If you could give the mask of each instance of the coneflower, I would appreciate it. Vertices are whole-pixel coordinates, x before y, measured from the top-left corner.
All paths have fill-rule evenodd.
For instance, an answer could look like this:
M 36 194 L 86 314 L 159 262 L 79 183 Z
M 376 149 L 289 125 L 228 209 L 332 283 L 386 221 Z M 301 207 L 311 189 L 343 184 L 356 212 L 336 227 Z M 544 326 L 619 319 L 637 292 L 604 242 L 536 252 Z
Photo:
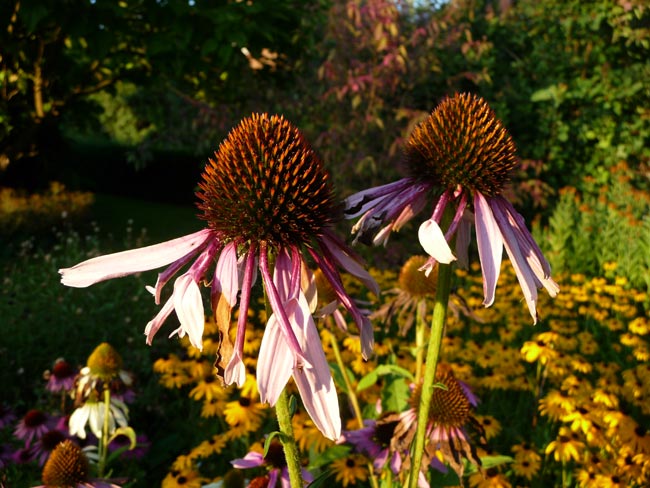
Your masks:
M 484 306 L 493 304 L 504 246 L 514 268 L 533 320 L 537 321 L 537 289 L 544 287 L 552 297 L 560 290 L 550 276 L 550 267 L 526 226 L 523 218 L 502 194 L 511 172 L 518 162 L 511 137 L 485 101 L 476 95 L 458 94 L 443 100 L 430 116 L 415 129 L 405 146 L 405 164 L 408 176 L 395 182 L 356 193 L 346 200 L 345 215 L 349 218 L 361 217 L 353 229 L 358 241 L 385 244 L 391 232 L 397 231 L 433 200 L 433 211 L 430 218 L 420 225 L 418 235 L 420 243 L 430 257 L 422 269 L 429 273 L 436 262 L 448 264 L 457 259 L 466 265 L 472 220 L 476 230 L 479 255 L 483 274 Z M 445 231 L 441 227 L 447 208 L 451 211 Z M 455 235 L 455 256 L 448 245 Z
M 34 488 L 120 488 L 119 486 L 103 480 L 94 480 L 89 477 L 89 464 L 87 458 L 79 447 L 73 442 L 69 440 L 64 440 L 55 447 L 45 465 L 42 472 L 42 480 L 44 484 Z
M 232 130 L 208 163 L 199 184 L 199 208 L 208 228 L 193 234 L 156 245 L 92 259 L 60 271 L 65 286 L 84 287 L 103 280 L 169 265 L 158 277 L 156 286 L 150 290 L 159 304 L 163 286 L 187 264 L 188 269 L 175 280 L 173 294 L 145 330 L 148 344 L 174 309 L 181 325 L 174 333 L 183 336 L 187 334 L 192 345 L 201 350 L 204 325 L 204 311 L 199 284 L 211 283 L 211 302 L 223 340 L 219 353 L 218 364 L 226 384 L 244 385 L 246 373 L 243 357 L 247 311 L 256 274 L 260 272 L 272 313 L 267 322 L 258 357 L 257 376 L 261 400 L 274 405 L 289 378 L 293 376 L 307 410 L 320 430 L 333 440 L 340 435 L 340 421 L 336 391 L 312 316 L 313 274 L 308 270 L 307 255 L 329 281 L 340 303 L 351 313 L 360 331 L 363 355 L 368 357 L 374 344 L 371 323 L 344 290 L 338 269 L 342 269 L 358 277 L 376 292 L 377 287 L 356 256 L 331 230 L 338 211 L 328 174 L 317 156 L 299 130 L 283 117 L 253 114 Z M 227 340 L 231 312 L 238 302 L 240 311 L 234 345 Z
M 433 466 L 440 469 L 437 454 L 441 455 L 444 463 L 448 464 L 461 478 L 464 470 L 464 461 L 466 460 L 480 467 L 481 463 L 476 451 L 472 435 L 476 435 L 480 441 L 485 442 L 481 425 L 473 415 L 473 409 L 478 403 L 478 399 L 466 384 L 456 378 L 450 366 L 446 364 L 440 364 L 437 369 L 436 380 L 439 385 L 434 390 L 429 411 L 426 431 L 427 435 L 422 466 Z M 410 400 L 411 408 L 402 413 L 387 416 L 381 422 L 389 423 L 398 421 L 391 443 L 391 451 L 398 453 L 407 452 L 415 435 L 417 427 L 417 414 L 422 387 L 421 383 L 414 388 Z M 410 465 L 407 460 L 403 468 L 409 470 Z

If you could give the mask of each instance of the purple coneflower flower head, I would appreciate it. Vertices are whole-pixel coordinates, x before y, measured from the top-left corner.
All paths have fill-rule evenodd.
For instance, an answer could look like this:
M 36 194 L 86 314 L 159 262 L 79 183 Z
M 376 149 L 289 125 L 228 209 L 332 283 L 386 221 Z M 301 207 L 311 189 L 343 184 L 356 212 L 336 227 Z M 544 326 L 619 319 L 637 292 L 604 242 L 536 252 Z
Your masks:
M 33 444 L 31 448 L 33 452 L 33 458 L 37 461 L 40 466 L 44 465 L 51 453 L 59 443 L 67 439 L 67 432 L 58 428 L 54 428 L 43 434 L 38 441 Z
M 435 382 L 443 384 L 445 388 L 435 387 L 431 403 L 427 431 L 428 440 L 425 448 L 423 466 L 429 466 L 444 472 L 446 468 L 438 459 L 438 454 L 462 478 L 464 467 L 464 459 L 480 467 L 481 463 L 476 450 L 473 435 L 477 436 L 479 441 L 484 443 L 483 430 L 480 424 L 473 415 L 473 409 L 478 403 L 478 399 L 471 391 L 468 385 L 456 378 L 450 366 L 445 364 L 438 364 Z M 407 452 L 415 435 L 421 388 L 421 384 L 415 387 L 410 399 L 411 408 L 402 413 L 384 417 L 383 422 L 398 422 L 391 443 L 391 450 L 400 453 Z M 429 487 L 426 482 L 420 486 Z M 408 461 L 404 465 L 408 469 Z
M 54 392 L 67 391 L 72 389 L 77 372 L 77 370 L 73 367 L 63 358 L 59 358 L 55 362 L 51 371 L 50 371 L 46 387 L 49 391 Z
M 80 448 L 73 442 L 69 440 L 65 440 L 57 445 L 46 462 L 42 472 L 42 478 L 43 484 L 33 488 L 120 488 L 119 486 L 107 481 L 91 479 L 89 476 L 90 469 L 88 460 Z
M 338 443 L 347 443 L 352 445 L 356 450 L 373 460 L 373 466 L 376 471 L 381 472 L 388 461 L 392 472 L 396 475 L 399 471 L 401 466 L 401 454 L 396 451 L 391 451 L 390 446 L 394 435 L 395 429 L 400 423 L 395 417 L 390 420 L 384 421 L 382 420 L 378 421 L 370 419 L 364 420 L 364 427 L 360 429 L 351 431 L 345 431 Z M 394 417 L 394 415 L 388 414 L 388 416 Z
M 14 431 L 15 437 L 25 442 L 25 447 L 30 447 L 32 441 L 40 439 L 40 437 L 51 429 L 54 425 L 56 421 L 45 412 L 38 409 L 33 409 L 28 411 L 22 419 L 18 423 Z
M 290 376 L 294 376 L 306 408 L 317 426 L 327 437 L 336 438 L 340 435 L 340 420 L 336 392 L 313 321 L 312 273 L 308 272 L 308 261 L 321 270 L 334 289 L 339 301 L 351 314 L 359 328 L 364 358 L 370 356 L 373 345 L 372 324 L 345 291 L 338 269 L 350 272 L 377 293 L 378 286 L 361 265 L 358 256 L 333 233 L 337 210 L 328 174 L 301 132 L 282 117 L 253 114 L 232 130 L 207 165 L 199 185 L 199 208 L 208 228 L 161 244 L 92 259 L 60 272 L 65 286 L 84 287 L 100 281 L 169 265 L 150 290 L 159 304 L 164 285 L 183 268 L 188 267 L 174 282 L 172 295 L 144 330 L 149 344 L 173 310 L 181 325 L 172 334 L 187 335 L 192 345 L 201 350 L 205 314 L 199 285 L 210 283 L 212 308 L 223 339 L 219 350 L 217 367 L 226 384 L 244 385 L 246 373 L 243 357 L 246 322 L 252 287 L 259 271 L 272 312 L 263 337 L 257 371 L 261 399 L 273 405 Z M 238 304 L 239 314 L 234 345 L 228 338 L 231 313 Z
M 475 226 L 484 287 L 484 306 L 493 304 L 504 247 L 514 268 L 533 320 L 537 321 L 537 289 L 544 287 L 551 296 L 558 294 L 559 288 L 551 278 L 550 267 L 526 226 L 523 218 L 502 194 L 511 172 L 518 165 L 513 140 L 483 98 L 468 94 L 458 94 L 442 101 L 429 117 L 414 130 L 405 147 L 405 162 L 408 176 L 398 181 L 359 192 L 346 199 L 345 215 L 349 218 L 361 217 L 353 229 L 357 240 L 368 243 L 385 244 L 391 232 L 396 231 L 426 207 L 429 200 L 434 199 L 431 217 L 420 225 L 418 233 L 420 244 L 430 257 L 423 268 L 428 274 L 436 262 L 448 264 L 457 259 L 463 265 L 467 264 L 472 222 Z M 441 225 L 447 213 L 449 224 L 444 232 Z M 456 241 L 454 254 L 448 244 L 455 235 Z
M 265 457 L 262 453 L 253 451 L 249 452 L 242 458 L 231 461 L 231 464 L 238 469 L 248 469 L 266 466 L 269 470 L 266 476 L 256 478 L 251 482 L 249 486 L 259 488 L 276 488 L 279 480 L 281 488 L 291 488 L 290 480 L 285 457 L 282 445 L 276 441 L 272 441 Z M 302 477 L 304 481 L 308 483 L 313 481 L 313 477 L 309 471 L 302 469 Z

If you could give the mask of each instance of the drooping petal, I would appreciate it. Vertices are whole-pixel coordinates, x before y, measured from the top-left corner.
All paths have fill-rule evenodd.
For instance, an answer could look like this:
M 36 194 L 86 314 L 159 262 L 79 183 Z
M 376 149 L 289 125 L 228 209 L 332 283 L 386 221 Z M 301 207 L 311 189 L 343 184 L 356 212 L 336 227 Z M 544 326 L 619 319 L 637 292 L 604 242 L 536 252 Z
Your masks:
M 526 226 L 523 218 L 505 198 L 501 197 L 493 197 L 491 200 L 492 205 L 499 208 L 507 218 L 513 232 L 517 239 L 520 250 L 534 274 L 538 282 L 537 286 L 545 288 L 551 297 L 555 297 L 559 291 L 559 287 L 555 281 L 550 277 L 550 266 Z
M 62 276 L 61 280 L 64 285 L 74 287 L 86 287 L 101 281 L 162 267 L 183 257 L 193 250 L 198 250 L 212 237 L 212 232 L 209 228 L 198 232 L 162 243 L 154 245 L 93 258 L 69 268 L 60 269 L 59 272 Z
M 264 462 L 263 454 L 256 452 L 249 452 L 242 458 L 236 459 L 229 462 L 237 469 L 247 469 L 262 466 Z
M 296 359 L 284 336 L 275 314 L 272 314 L 266 325 L 258 354 L 257 373 L 258 388 L 260 395 L 260 400 L 273 406 L 291 376 Z
M 499 228 L 488 203 L 484 196 L 477 191 L 474 198 L 475 218 L 475 223 L 479 256 L 483 277 L 483 285 L 484 299 L 483 304 L 487 307 L 493 304 L 495 297 L 495 292 L 498 279 L 500 272 L 503 250 L 503 240 Z
M 404 188 L 411 186 L 411 178 L 405 178 L 395 182 L 364 190 L 354 194 L 344 200 L 344 216 L 349 219 L 354 218 L 366 212 L 388 196 L 400 191 Z
M 370 290 L 378 297 L 380 293 L 379 286 L 369 273 L 365 269 L 359 261 L 350 255 L 351 251 L 347 252 L 342 243 L 330 233 L 325 233 L 321 240 L 338 264 L 346 271 L 359 279 Z
M 535 324 L 537 321 L 537 314 L 536 307 L 537 295 L 536 278 L 527 261 L 521 252 L 517 238 L 511 228 L 506 215 L 503 214 L 499 206 L 493 206 L 493 215 L 498 225 L 502 235 L 504 246 L 515 271 L 531 315 Z
M 341 423 L 337 393 L 315 324 L 312 318 L 305 298 L 301 295 L 295 305 L 291 308 L 293 323 L 303 328 L 299 334 L 299 340 L 305 346 L 305 354 L 309 362 L 304 367 L 294 369 L 293 376 L 299 390 L 304 406 L 317 428 L 328 438 L 334 440 L 339 439 L 341 432 Z
M 230 385 L 234 383 L 240 388 L 244 385 L 246 378 L 246 367 L 239 351 L 235 351 L 232 356 L 224 372 L 223 376 L 225 385 Z
M 456 234 L 456 255 L 458 260 L 458 264 L 461 268 L 466 269 L 469 267 L 469 259 L 468 250 L 471 242 L 473 215 L 467 210 L 463 218 L 459 224 L 457 233 Z
M 155 317 L 155 318 L 148 323 L 145 328 L 146 343 L 151 346 L 153 338 L 160 328 L 164 322 L 168 317 L 174 309 L 173 297 L 170 297 Z
M 228 302 L 231 308 L 235 306 L 239 289 L 239 282 L 238 261 L 235 242 L 231 242 L 222 250 L 217 263 L 215 271 L 215 276 L 212 287 L 212 293 L 222 293 Z
M 418 233 L 420 243 L 427 254 L 428 254 L 439 262 L 447 265 L 456 259 L 453 254 L 446 240 L 444 235 L 437 222 L 433 219 L 429 219 L 421 224 Z
M 183 331 L 187 333 L 191 344 L 197 349 L 202 350 L 202 338 L 205 322 L 203 303 L 199 287 L 191 275 L 185 274 L 178 278 L 174 284 L 174 296 L 173 294 L 174 307 Z

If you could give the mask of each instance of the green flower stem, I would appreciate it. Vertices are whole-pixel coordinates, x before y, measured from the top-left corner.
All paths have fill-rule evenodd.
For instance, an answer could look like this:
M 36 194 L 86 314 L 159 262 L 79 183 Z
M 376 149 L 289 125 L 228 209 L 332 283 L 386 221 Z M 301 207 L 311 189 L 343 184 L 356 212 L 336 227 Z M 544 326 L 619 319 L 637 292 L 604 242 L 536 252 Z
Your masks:
M 436 370 L 442 342 L 451 282 L 451 265 L 438 263 L 438 282 L 431 327 L 422 385 L 420 403 L 418 411 L 416 436 L 414 442 L 411 455 L 412 459 L 409 482 L 409 488 L 417 488 L 418 478 L 424 452 L 426 432 L 431 401 L 433 395 Z
M 424 354 L 425 350 L 424 343 L 427 327 L 425 320 L 426 308 L 426 299 L 421 299 L 416 306 L 416 360 L 415 379 L 415 383 L 418 384 L 422 378 L 422 368 L 424 361 Z
M 290 482 L 292 488 L 302 488 L 304 485 L 302 477 L 300 458 L 298 448 L 296 443 L 291 420 L 291 414 L 289 404 L 289 398 L 285 388 L 281 393 L 275 405 L 275 409 L 280 431 L 283 434 L 280 436 L 283 446 L 289 474 Z
M 110 407 L 110 388 L 105 384 L 103 393 L 104 395 L 104 409 L 105 407 L 103 422 L 102 433 L 102 437 L 99 441 L 98 449 L 99 453 L 98 468 L 98 477 L 103 478 L 106 465 L 108 450 L 109 423 Z
M 340 369 L 348 393 L 348 397 L 352 406 L 356 419 L 360 429 L 364 427 L 363 418 L 355 391 L 351 382 L 348 376 L 345 364 L 344 364 L 336 338 L 333 333 L 330 333 L 330 343 L 332 347 L 336 361 Z M 371 462 L 369 460 L 367 464 L 369 470 L 370 480 L 373 488 L 378 488 L 378 482 L 374 472 L 374 468 Z

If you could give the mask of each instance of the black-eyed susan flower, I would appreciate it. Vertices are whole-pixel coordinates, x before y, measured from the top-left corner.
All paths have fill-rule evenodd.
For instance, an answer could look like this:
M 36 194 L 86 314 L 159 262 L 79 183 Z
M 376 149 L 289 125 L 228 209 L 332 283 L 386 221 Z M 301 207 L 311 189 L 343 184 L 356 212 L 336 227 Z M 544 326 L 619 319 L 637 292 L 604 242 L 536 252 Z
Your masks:
M 457 259 L 466 265 L 472 219 L 476 230 L 479 255 L 483 274 L 484 306 L 493 304 L 504 246 L 514 268 L 533 320 L 537 321 L 537 289 L 544 287 L 552 297 L 560 290 L 550 276 L 550 267 L 526 226 L 523 218 L 502 194 L 511 172 L 517 165 L 514 143 L 506 130 L 485 101 L 476 95 L 458 94 L 443 100 L 427 119 L 416 128 L 405 146 L 405 160 L 408 176 L 395 182 L 356 193 L 346 200 L 345 214 L 349 218 L 361 217 L 353 229 L 357 240 L 379 244 L 385 243 L 390 233 L 398 230 L 426 206 L 429 199 L 433 196 L 434 208 L 430 218 L 419 226 L 418 236 L 420 243 L 430 257 L 423 269 L 430 273 L 436 262 L 449 263 Z M 449 225 L 444 233 L 440 226 L 447 207 L 454 210 Z M 452 252 L 447 242 L 456 236 L 456 257 Z
M 184 470 L 173 470 L 167 474 L 167 476 L 162 480 L 161 488 L 201 488 L 206 480 L 201 476 L 199 472 L 193 469 L 186 469 Z
M 344 488 L 351 485 L 361 484 L 367 481 L 368 475 L 367 463 L 364 457 L 358 454 L 351 454 L 349 455 L 335 460 L 331 463 L 330 468 L 335 476 L 335 480 L 341 484 Z
M 585 445 L 581 440 L 578 434 L 572 431 L 567 427 L 561 426 L 557 438 L 549 443 L 545 450 L 545 455 L 553 454 L 554 459 L 559 462 L 565 463 L 571 461 L 579 461 L 585 449 Z
M 42 477 L 43 485 L 34 488 L 119 488 L 119 486 L 103 480 L 90 479 L 89 474 L 89 464 L 87 458 L 79 447 L 73 442 L 69 440 L 64 440 L 55 447 L 45 465 L 42 472 Z
M 101 281 L 170 265 L 158 277 L 155 287 L 150 290 L 159 304 L 163 286 L 186 265 L 188 270 L 175 279 L 173 293 L 154 319 L 147 324 L 145 332 L 149 344 L 172 311 L 176 312 L 181 326 L 171 335 L 187 336 L 194 347 L 201 349 L 205 320 L 200 283 L 211 283 L 211 303 L 223 337 L 228 337 L 231 312 L 240 302 L 235 342 L 221 349 L 219 362 L 226 384 L 245 383 L 246 371 L 243 359 L 247 316 L 256 270 L 260 272 L 272 313 L 267 322 L 258 357 L 257 378 L 262 401 L 274 405 L 290 377 L 294 378 L 306 408 L 323 434 L 334 439 L 340 435 L 340 419 L 336 391 L 314 322 L 302 279 L 308 255 L 330 283 L 339 301 L 351 314 L 359 328 L 363 355 L 368 358 L 372 350 L 373 336 L 371 323 L 345 291 L 339 272 L 340 267 L 360 279 L 374 291 L 378 292 L 375 282 L 359 263 L 357 256 L 333 232 L 337 208 L 328 173 L 300 131 L 283 117 L 255 114 L 243 120 L 230 132 L 206 167 L 199 184 L 199 208 L 207 229 L 160 244 L 95 258 L 60 271 L 63 285 L 85 287 Z M 209 271 L 215 261 L 214 273 Z
M 232 426 L 241 425 L 245 425 L 249 431 L 253 431 L 260 427 L 260 426 L 268 409 L 256 399 L 244 396 L 241 396 L 237 399 L 226 403 L 223 413 L 227 423 Z

